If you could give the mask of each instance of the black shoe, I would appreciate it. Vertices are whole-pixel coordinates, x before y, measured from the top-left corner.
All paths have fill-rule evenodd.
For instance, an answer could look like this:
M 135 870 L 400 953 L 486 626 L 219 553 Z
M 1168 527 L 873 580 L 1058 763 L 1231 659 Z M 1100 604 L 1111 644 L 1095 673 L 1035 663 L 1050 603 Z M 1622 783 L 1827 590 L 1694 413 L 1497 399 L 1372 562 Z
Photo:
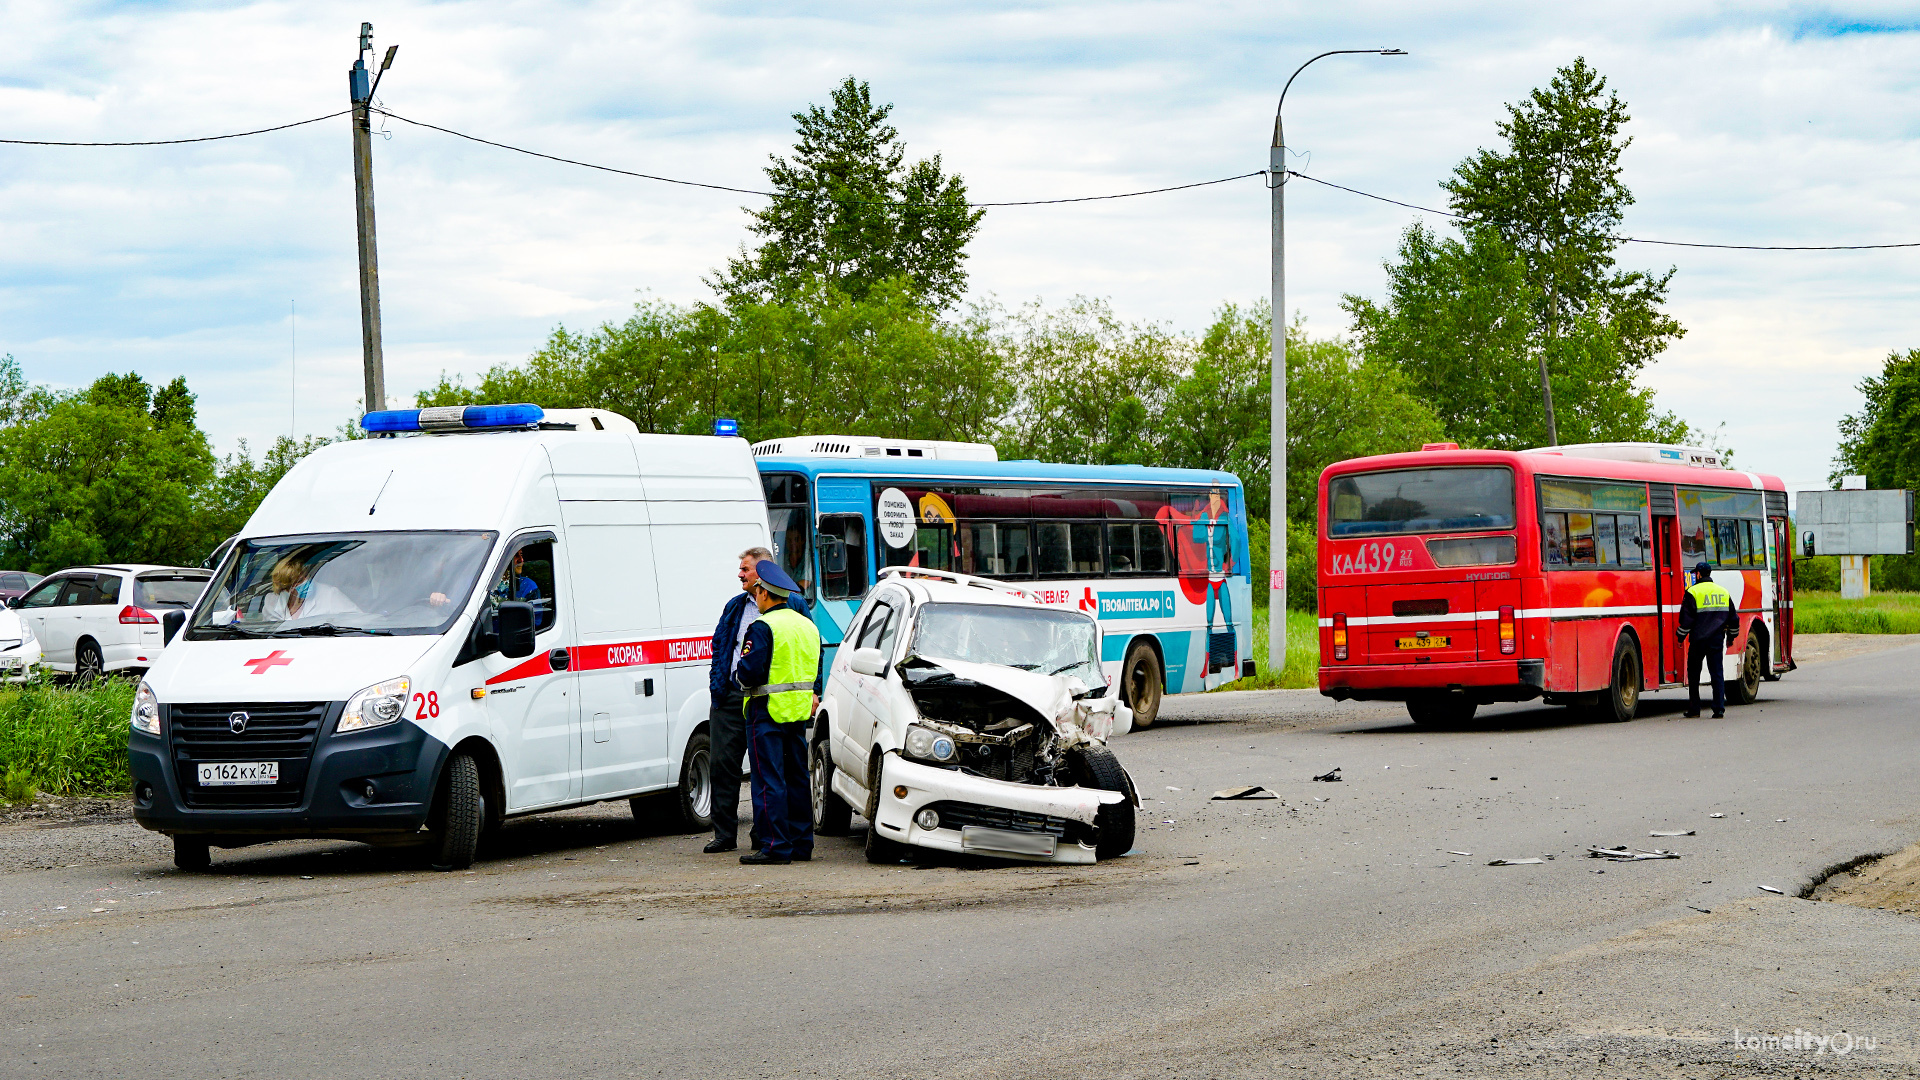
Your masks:
M 1701 713 L 1697 710 L 1689 710 L 1683 712 L 1681 715 L 1686 718 L 1698 718 Z
M 703 853 L 709 854 L 727 852 L 737 850 L 737 842 L 732 842 L 715 839 L 707 843 L 702 849 Z
M 756 851 L 739 857 L 739 862 L 744 865 L 787 865 L 791 859 L 776 856 L 764 851 Z
M 1716 711 L 1712 713 L 1712 718 L 1718 719 L 1724 718 L 1725 714 L 1724 711 Z
M 810 862 L 813 854 L 809 852 L 805 854 L 795 853 L 792 857 L 792 861 L 797 861 Z

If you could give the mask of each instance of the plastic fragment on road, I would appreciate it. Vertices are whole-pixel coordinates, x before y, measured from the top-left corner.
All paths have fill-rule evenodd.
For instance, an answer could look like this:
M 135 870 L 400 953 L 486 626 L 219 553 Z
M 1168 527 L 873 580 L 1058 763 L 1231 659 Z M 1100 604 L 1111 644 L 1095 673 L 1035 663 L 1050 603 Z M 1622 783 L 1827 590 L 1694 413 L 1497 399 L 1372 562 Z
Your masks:
M 1688 836 L 1693 836 L 1697 834 L 1695 830 L 1659 830 L 1650 832 L 1648 836 L 1658 838 Z
M 1702 908 L 1691 905 L 1687 905 L 1690 909 L 1701 913 L 1710 914 L 1712 913 L 1711 909 Z
M 1641 861 L 1661 859 L 1678 859 L 1681 855 L 1662 849 L 1650 851 L 1642 849 L 1630 849 L 1624 846 L 1610 848 L 1589 846 L 1589 858 L 1600 858 L 1615 861 Z
M 1541 858 L 1522 858 L 1520 859 L 1495 859 L 1486 864 L 1490 866 L 1508 866 L 1523 865 L 1544 864 L 1545 860 Z
M 1470 857 L 1473 853 L 1465 851 L 1452 851 L 1450 850 L 1446 853 L 1454 855 Z
M 1212 800 L 1278 799 L 1277 794 L 1266 789 L 1258 784 L 1219 790 L 1212 795 Z
M 1780 895 L 1786 895 L 1784 891 L 1775 887 L 1764 885 L 1756 886 L 1761 890 Z
M 1336 766 L 1326 772 L 1312 777 L 1311 780 L 1318 782 L 1342 782 L 1343 778 L 1339 775 L 1341 771 L 1341 767 Z
M 1725 817 L 1725 813 L 1715 812 L 1709 814 L 1709 817 L 1715 819 L 1720 819 Z

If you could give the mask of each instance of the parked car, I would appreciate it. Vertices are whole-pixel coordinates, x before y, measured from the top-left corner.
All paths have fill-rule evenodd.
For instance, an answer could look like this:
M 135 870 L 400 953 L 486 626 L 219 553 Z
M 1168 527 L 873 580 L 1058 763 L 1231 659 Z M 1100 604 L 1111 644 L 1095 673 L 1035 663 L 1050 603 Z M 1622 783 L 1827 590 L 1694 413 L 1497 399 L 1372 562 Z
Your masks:
M 24 571 L 0 571 L 0 604 L 19 598 L 34 585 L 43 580 L 42 576 Z
M 1133 846 L 1137 792 L 1105 740 L 1131 728 L 1131 711 L 1109 689 L 1101 672 L 1100 626 L 1084 612 L 1041 607 L 1025 590 L 979 577 L 891 566 L 862 605 L 834 661 L 814 728 L 810 756 L 816 830 L 823 835 L 845 834 L 856 806 L 869 821 L 865 851 L 870 862 L 896 862 L 912 846 L 1032 862 L 1087 863 L 1124 854 Z
M 32 677 L 33 668 L 42 660 L 40 646 L 28 622 L 20 612 L 6 608 L 0 608 L 0 682 L 23 682 Z
M 171 635 L 163 624 L 168 610 L 186 611 L 198 599 L 211 574 L 198 568 L 118 564 L 69 568 L 48 576 L 12 604 L 38 638 L 46 667 L 89 681 L 114 670 L 145 669 L 156 661 Z

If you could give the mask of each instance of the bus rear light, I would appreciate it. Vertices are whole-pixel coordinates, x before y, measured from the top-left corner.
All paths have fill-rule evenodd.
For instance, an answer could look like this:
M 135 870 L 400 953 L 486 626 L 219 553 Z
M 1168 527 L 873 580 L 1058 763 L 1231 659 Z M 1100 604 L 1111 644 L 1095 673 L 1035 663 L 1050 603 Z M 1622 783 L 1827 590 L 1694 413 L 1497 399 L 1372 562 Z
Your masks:
M 122 624 L 158 624 L 159 620 L 154 614 L 134 605 L 125 605 L 118 614 L 118 621 Z
M 1504 655 L 1510 655 L 1516 651 L 1515 616 L 1514 608 L 1510 606 L 1504 606 L 1499 609 L 1499 624 L 1500 652 Z
M 1332 626 L 1332 639 L 1334 659 L 1342 661 L 1347 660 L 1349 655 L 1348 642 L 1347 616 L 1343 613 L 1338 613 L 1333 617 Z

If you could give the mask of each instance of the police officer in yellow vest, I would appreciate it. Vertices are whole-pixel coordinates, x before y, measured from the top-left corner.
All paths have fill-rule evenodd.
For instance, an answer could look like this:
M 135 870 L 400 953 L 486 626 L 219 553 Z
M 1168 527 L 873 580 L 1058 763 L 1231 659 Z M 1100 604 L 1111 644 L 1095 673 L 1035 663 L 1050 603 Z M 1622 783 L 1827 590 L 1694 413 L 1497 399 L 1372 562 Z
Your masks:
M 1686 591 L 1681 605 L 1677 632 L 1680 639 L 1688 643 L 1687 665 L 1689 688 L 1689 707 L 1683 716 L 1698 717 L 1700 705 L 1698 683 L 1702 661 L 1706 664 L 1712 683 L 1712 705 L 1714 718 L 1724 717 L 1725 701 L 1723 661 L 1726 650 L 1738 637 L 1738 625 L 1730 593 L 1712 581 L 1712 566 L 1701 560 L 1694 569 L 1695 584 Z
M 745 698 L 745 712 L 752 777 L 751 794 L 760 849 L 740 857 L 741 864 L 774 865 L 812 858 L 813 822 L 807 762 L 807 725 L 819 700 L 813 693 L 820 671 L 821 641 L 813 621 L 784 606 L 787 596 L 799 587 L 776 563 L 764 559 L 755 566 L 758 579 L 749 589 L 761 616 L 747 631 L 733 675 Z

